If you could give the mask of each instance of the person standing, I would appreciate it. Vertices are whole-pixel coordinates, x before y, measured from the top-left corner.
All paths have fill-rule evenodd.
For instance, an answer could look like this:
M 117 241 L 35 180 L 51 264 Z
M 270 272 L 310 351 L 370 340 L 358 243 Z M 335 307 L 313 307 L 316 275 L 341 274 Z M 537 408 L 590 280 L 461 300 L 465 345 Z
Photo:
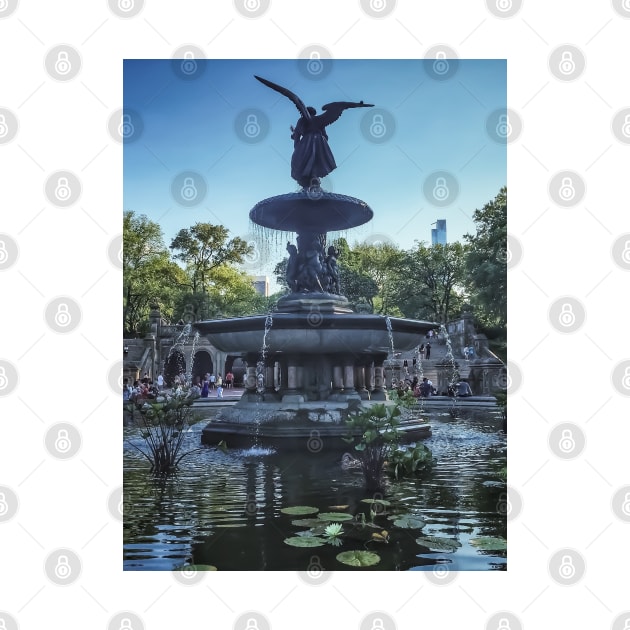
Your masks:
M 159 391 L 161 391 L 163 389 L 164 385 L 164 378 L 162 373 L 160 373 L 157 379 L 157 386 Z
M 430 358 L 431 347 L 431 343 L 429 342 L 427 342 L 425 347 L 426 359 L 429 360 Z
M 420 346 L 419 350 L 419 354 L 422 361 L 423 360 L 425 359 L 425 345 L 423 342 Z
M 215 389 L 216 377 L 214 373 L 210 375 L 210 387 L 213 391 Z

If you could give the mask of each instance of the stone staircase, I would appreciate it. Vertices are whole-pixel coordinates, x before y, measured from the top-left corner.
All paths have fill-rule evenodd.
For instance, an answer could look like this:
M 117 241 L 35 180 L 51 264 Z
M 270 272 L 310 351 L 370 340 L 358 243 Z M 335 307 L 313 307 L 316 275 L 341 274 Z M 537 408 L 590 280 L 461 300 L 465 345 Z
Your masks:
M 420 360 L 419 356 L 412 351 L 395 354 L 394 367 L 393 371 L 387 370 L 388 378 L 388 388 L 391 384 L 391 378 L 390 373 L 395 378 L 405 378 L 411 380 L 416 374 L 419 378 L 426 377 L 436 385 L 438 382 L 438 365 L 442 364 L 447 357 L 447 347 L 444 339 L 439 338 L 431 342 L 431 352 L 430 359 Z M 470 372 L 470 362 L 466 360 L 461 356 L 454 355 L 453 357 L 457 366 L 461 378 L 467 378 Z M 413 359 L 416 355 L 418 358 L 415 374 L 413 368 Z M 405 374 L 404 365 L 404 360 L 407 360 L 408 375 Z

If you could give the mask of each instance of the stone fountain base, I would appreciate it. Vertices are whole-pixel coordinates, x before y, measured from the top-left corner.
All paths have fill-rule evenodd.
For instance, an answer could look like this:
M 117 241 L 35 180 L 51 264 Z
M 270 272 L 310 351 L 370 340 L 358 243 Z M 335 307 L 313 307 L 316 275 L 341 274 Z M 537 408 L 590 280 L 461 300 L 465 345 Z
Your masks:
M 345 422 L 350 412 L 366 406 L 358 397 L 351 397 L 346 401 L 312 401 L 291 403 L 280 401 L 269 401 L 249 402 L 245 396 L 234 406 L 225 408 L 220 411 L 217 419 L 212 421 L 202 431 L 202 444 L 215 445 L 223 441 L 229 447 L 239 447 L 248 448 L 255 445 L 269 445 L 283 449 L 305 449 L 311 452 L 352 448 L 342 438 L 349 435 Z M 431 436 L 430 426 L 421 419 L 410 417 L 402 421 L 400 427 L 404 441 L 415 441 Z

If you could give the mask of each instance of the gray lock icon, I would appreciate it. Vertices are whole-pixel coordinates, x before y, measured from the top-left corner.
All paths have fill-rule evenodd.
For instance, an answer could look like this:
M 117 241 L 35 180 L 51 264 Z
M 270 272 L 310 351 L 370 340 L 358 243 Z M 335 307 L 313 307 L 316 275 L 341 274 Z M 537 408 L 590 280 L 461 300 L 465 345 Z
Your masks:
M 60 177 L 57 182 L 57 185 L 54 192 L 55 197 L 61 201 L 65 201 L 69 199 L 72 193 L 72 192 L 69 186 L 69 182 L 68 178 L 64 177 Z
M 67 51 L 60 51 L 58 54 L 57 59 L 54 65 L 54 68 L 57 73 L 61 75 L 66 75 L 71 71 L 72 67 L 68 55 Z
M 259 122 L 256 114 L 249 114 L 246 119 L 246 122 L 243 130 L 244 130 L 245 135 L 251 138 L 254 138 L 259 135 L 261 130 Z
M 559 69 L 561 73 L 565 75 L 569 75 L 573 73 L 576 69 L 576 65 L 571 51 L 563 51 L 559 65 Z
M 512 127 L 509 121 L 508 115 L 504 114 L 499 116 L 499 120 L 496 127 L 496 131 L 497 135 L 501 137 L 506 138 L 510 135 L 512 131 Z
M 496 6 L 499 11 L 504 12 L 511 10 L 513 5 L 512 0 L 497 0 L 496 2 Z
M 622 381 L 622 385 L 625 389 L 629 389 L 630 391 L 630 366 L 629 366 L 625 368 L 624 375 Z
M 433 196 L 437 199 L 441 201 L 445 200 L 449 195 L 449 190 L 446 184 L 446 179 L 443 177 L 438 177 L 434 186 L 433 191 Z
M 559 569 L 560 578 L 561 577 L 564 579 L 570 579 L 575 576 L 576 570 L 573 561 L 570 555 L 563 555 Z
M 0 366 L 0 390 L 2 390 L 6 388 L 9 384 L 9 380 L 6 375 L 6 371 L 4 367 L 5 366 Z
M 629 240 L 625 242 L 624 248 L 621 254 L 622 259 L 626 264 L 630 264 L 630 240 Z
M 260 7 L 260 0 L 245 0 L 244 4 L 244 8 L 248 11 L 252 12 L 257 11 Z
M 630 492 L 629 492 L 625 494 L 621 509 L 624 514 L 628 516 L 630 516 Z
M 119 630 L 133 630 L 133 626 L 130 619 L 126 617 L 121 620 L 121 624 L 120 625 Z
M 561 312 L 559 316 L 559 323 L 565 327 L 569 327 L 573 325 L 576 321 L 576 317 L 573 311 L 572 305 L 568 303 L 562 304 Z
M 5 242 L 2 240 L 0 240 L 0 264 L 4 264 L 8 259 L 9 255 L 8 251 L 7 251 Z
M 370 134 L 376 138 L 380 138 L 384 136 L 387 130 L 384 121 L 382 114 L 374 114 L 370 128 Z
M 568 201 L 572 200 L 575 196 L 576 192 L 573 184 L 573 180 L 569 177 L 564 177 L 561 181 L 561 185 L 559 191 L 559 195 L 564 201 Z
M 4 493 L 0 493 L 0 516 L 1 516 L 5 515 L 8 511 L 9 510 L 9 506 L 6 500 L 6 497 Z M 0 629 L 1 630 L 1 626 Z
M 60 303 L 57 308 L 57 311 L 54 316 L 54 321 L 56 325 L 60 327 L 64 327 L 68 326 L 72 322 L 72 318 L 70 314 L 68 305 L 64 303 Z
M 68 560 L 68 556 L 64 555 L 60 555 L 58 558 L 57 563 L 54 569 L 54 572 L 57 577 L 64 580 L 69 578 L 72 572 L 72 569 L 70 565 Z
M 369 7 L 370 5 L 370 9 L 376 12 L 380 12 L 387 8 L 387 1 L 385 0 L 370 0 Z
M 574 450 L 576 445 L 573 436 L 571 429 L 564 429 L 562 432 L 560 441 L 559 442 L 559 447 L 563 452 L 568 453 Z
M 621 130 L 623 135 L 626 137 L 630 138 L 630 114 L 627 114 L 624 118 L 624 122 Z
M 309 56 L 309 60 L 307 63 L 307 69 L 310 74 L 317 75 L 321 73 L 324 68 L 319 51 L 312 51 Z
M 196 187 L 194 183 L 194 179 L 192 177 L 188 177 L 184 179 L 184 183 L 181 192 L 182 196 L 185 200 L 190 201 L 194 200 L 197 196 L 198 192 Z
M 58 432 L 57 438 L 55 441 L 54 446 L 57 451 L 61 453 L 67 453 L 71 448 L 72 446 L 67 429 L 60 429 Z
M 250 617 L 247 621 L 245 630 L 259 630 L 259 627 L 256 619 Z
M 121 122 L 118 128 L 119 135 L 124 138 L 127 138 L 134 134 L 135 129 L 129 114 L 122 114 L 121 118 Z
M 131 11 L 134 7 L 134 0 L 118 0 L 118 6 L 121 11 L 126 12 Z
M 188 75 L 194 74 L 197 70 L 197 63 L 194 59 L 194 53 L 191 51 L 186 51 L 184 54 L 184 60 L 181 65 L 182 72 Z
M 436 59 L 433 64 L 433 70 L 436 74 L 441 75 L 446 74 L 449 70 L 449 64 L 446 58 L 446 53 L 443 51 L 438 51 L 436 54 Z
M 0 138 L 2 138 L 8 135 L 9 130 L 7 125 L 6 123 L 6 119 L 5 115 L 0 115 Z

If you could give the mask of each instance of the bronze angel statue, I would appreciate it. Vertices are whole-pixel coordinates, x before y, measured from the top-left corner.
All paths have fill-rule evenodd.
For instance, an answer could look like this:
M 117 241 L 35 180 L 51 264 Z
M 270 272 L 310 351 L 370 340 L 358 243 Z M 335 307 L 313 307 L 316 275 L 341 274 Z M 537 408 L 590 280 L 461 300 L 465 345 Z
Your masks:
M 292 133 L 291 137 L 294 141 L 294 150 L 291 162 L 291 177 L 297 181 L 300 186 L 305 187 L 319 184 L 319 178 L 324 177 L 336 168 L 336 164 L 328 142 L 328 138 L 325 128 L 337 120 L 346 109 L 361 107 L 374 107 L 370 104 L 350 102 L 332 102 L 322 106 L 323 113 L 318 116 L 315 108 L 306 106 L 298 96 L 286 88 L 258 76 L 254 75 L 257 80 L 287 97 L 295 104 L 301 115 L 295 126 L 291 128 Z

